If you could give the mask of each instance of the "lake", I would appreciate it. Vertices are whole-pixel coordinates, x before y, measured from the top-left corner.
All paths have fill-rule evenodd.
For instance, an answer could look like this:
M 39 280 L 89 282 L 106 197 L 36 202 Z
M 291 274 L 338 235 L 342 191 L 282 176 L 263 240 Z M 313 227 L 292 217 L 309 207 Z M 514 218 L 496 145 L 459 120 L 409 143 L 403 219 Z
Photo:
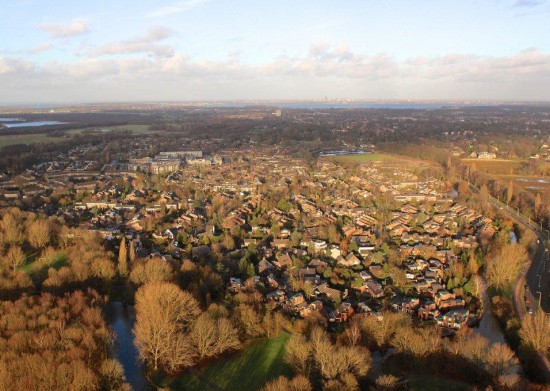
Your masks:
M 144 366 L 138 359 L 138 351 L 134 343 L 133 329 L 135 322 L 135 314 L 134 307 L 130 305 L 125 306 L 122 302 L 109 302 L 104 311 L 106 323 L 115 336 L 115 342 L 112 353 L 114 357 L 118 359 L 123 366 L 126 380 L 132 387 L 133 391 L 149 391 L 153 389 L 144 375 Z
M 66 122 L 54 121 L 41 121 L 19 122 L 12 122 L 18 119 L 14 119 L 8 118 L 9 119 L 3 118 L 5 119 L 0 119 L 0 124 L 7 128 L 30 127 L 35 127 L 51 125 L 55 125 L 66 124 Z
M 329 151 L 323 151 L 319 153 L 319 156 L 334 156 L 341 155 L 360 154 L 368 154 L 372 153 L 371 151 L 355 150 L 331 150 Z

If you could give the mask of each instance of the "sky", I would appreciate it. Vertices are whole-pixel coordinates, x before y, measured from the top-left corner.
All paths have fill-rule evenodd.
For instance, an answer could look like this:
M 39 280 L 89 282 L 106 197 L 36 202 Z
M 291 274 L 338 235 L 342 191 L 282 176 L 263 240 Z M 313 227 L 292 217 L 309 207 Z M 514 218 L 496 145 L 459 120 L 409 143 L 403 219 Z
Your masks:
M 165 101 L 374 99 L 403 100 L 483 100 L 550 101 L 550 0 L 186 0 L 0 0 L 0 104 L 54 104 L 102 102 Z

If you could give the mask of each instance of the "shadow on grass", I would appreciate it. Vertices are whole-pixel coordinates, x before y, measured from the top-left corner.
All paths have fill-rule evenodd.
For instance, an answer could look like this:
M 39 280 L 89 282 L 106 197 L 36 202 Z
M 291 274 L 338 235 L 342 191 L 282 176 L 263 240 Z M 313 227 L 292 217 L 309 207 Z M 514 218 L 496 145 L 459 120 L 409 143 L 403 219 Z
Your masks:
M 255 390 L 259 389 L 269 381 L 281 375 L 291 376 L 291 370 L 283 360 L 286 344 L 291 335 L 283 333 L 274 338 L 260 340 L 238 352 L 229 356 L 215 360 L 203 367 L 174 378 L 166 377 L 156 382 L 164 386 L 168 386 L 173 390 L 205 390 L 210 389 L 217 390 L 222 389 L 226 391 Z

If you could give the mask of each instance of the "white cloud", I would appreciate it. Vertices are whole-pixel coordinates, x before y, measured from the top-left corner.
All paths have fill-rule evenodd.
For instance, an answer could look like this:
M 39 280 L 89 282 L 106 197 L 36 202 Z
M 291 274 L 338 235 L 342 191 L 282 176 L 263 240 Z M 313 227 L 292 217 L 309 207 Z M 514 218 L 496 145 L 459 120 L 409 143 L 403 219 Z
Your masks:
M 150 29 L 144 36 L 129 40 L 103 45 L 96 48 L 90 51 L 90 54 L 95 55 L 116 55 L 125 54 L 146 53 L 158 57 L 171 57 L 174 53 L 173 49 L 171 46 L 164 44 L 157 43 L 168 38 L 172 35 L 172 31 L 163 27 L 156 27 Z
M 50 43 L 45 43 L 32 48 L 29 52 L 33 54 L 41 53 L 49 50 L 54 46 Z
M 40 29 L 48 33 L 49 33 L 50 38 L 54 39 L 59 38 L 64 38 L 73 37 L 87 33 L 89 31 L 88 26 L 88 22 L 82 19 L 75 19 L 69 24 L 59 24 L 47 23 L 40 25 Z
M 23 76 L 34 69 L 33 64 L 27 61 L 19 59 L 11 58 L 0 57 L 0 76 L 8 75 Z
M 543 3 L 542 2 L 541 0 L 514 0 L 513 5 L 515 7 L 535 7 Z
M 182 0 L 184 1 L 179 1 L 167 6 L 162 7 L 155 10 L 151 12 L 147 15 L 148 17 L 155 18 L 167 16 L 182 13 L 192 9 L 203 4 L 210 2 L 212 0 Z

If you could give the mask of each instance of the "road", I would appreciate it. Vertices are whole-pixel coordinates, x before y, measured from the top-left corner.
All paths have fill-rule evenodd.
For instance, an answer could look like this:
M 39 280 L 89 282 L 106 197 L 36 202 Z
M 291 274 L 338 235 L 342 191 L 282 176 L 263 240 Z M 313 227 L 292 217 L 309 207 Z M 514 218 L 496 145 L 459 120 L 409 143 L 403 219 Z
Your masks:
M 520 276 L 514 287 L 514 308 L 521 321 L 527 316 L 531 316 L 526 309 L 530 308 L 534 314 L 540 310 L 549 313 L 549 277 L 548 264 L 549 254 L 545 244 L 548 231 L 544 232 L 533 222 L 529 219 L 524 217 L 520 213 L 492 196 L 488 196 L 488 201 L 490 205 L 504 213 L 518 224 L 534 232 L 537 237 L 537 246 L 530 262 Z M 549 383 L 550 381 L 550 362 L 545 354 L 538 354 L 538 356 L 541 367 L 544 371 L 544 376 Z M 470 188 L 473 193 L 480 193 L 478 189 L 470 183 Z M 526 300 L 522 295 L 522 291 L 525 286 L 525 297 L 529 299 L 530 304 L 526 306 Z

